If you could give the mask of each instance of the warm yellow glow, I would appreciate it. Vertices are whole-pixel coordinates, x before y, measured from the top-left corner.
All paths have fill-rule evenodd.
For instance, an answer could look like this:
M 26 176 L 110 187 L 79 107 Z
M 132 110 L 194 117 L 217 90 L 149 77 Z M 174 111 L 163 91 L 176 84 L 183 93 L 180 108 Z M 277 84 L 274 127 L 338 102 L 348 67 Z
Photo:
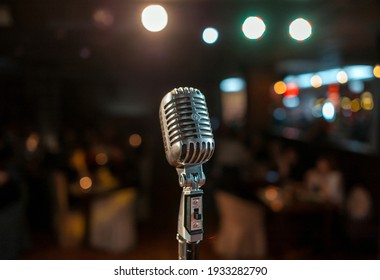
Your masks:
M 80 187 L 85 190 L 86 190 L 92 187 L 92 182 L 91 178 L 87 177 L 82 177 L 80 180 Z
M 284 207 L 284 203 L 281 201 L 275 201 L 271 203 L 270 206 L 274 212 L 278 212 L 281 211 Z
M 341 108 L 345 110 L 351 110 L 351 102 L 350 98 L 346 97 L 343 97 L 341 101 Z
M 325 99 L 324 98 L 320 98 L 318 99 L 317 99 L 315 103 L 317 104 L 315 105 L 322 105 L 325 101 Z
M 380 65 L 379 64 L 375 66 L 373 70 L 373 73 L 376 78 L 380 78 Z
M 348 82 L 348 77 L 346 72 L 342 70 L 338 72 L 336 78 L 339 83 L 343 84 Z
M 103 153 L 99 153 L 97 154 L 95 159 L 97 164 L 99 165 L 103 165 L 107 164 L 108 160 L 108 158 L 107 154 Z
M 372 110 L 374 107 L 373 97 L 371 93 L 367 91 L 363 93 L 361 99 L 361 105 L 364 110 Z
M 26 148 L 28 152 L 32 152 L 31 153 L 36 151 L 39 144 L 39 137 L 37 133 L 31 133 L 27 139 L 26 140 Z
M 158 5 L 150 5 L 144 9 L 141 15 L 141 20 L 144 27 L 149 31 L 154 32 L 158 32 L 164 29 L 166 26 L 168 22 L 168 15 L 166 11 L 162 6 Z
M 138 134 L 132 134 L 129 138 L 129 143 L 133 148 L 137 148 L 141 145 L 142 141 L 142 139 L 140 135 Z
M 318 88 L 322 86 L 322 78 L 318 75 L 313 75 L 310 80 L 311 85 L 315 88 Z
M 272 201 L 277 199 L 279 194 L 278 190 L 274 187 L 268 187 L 265 191 L 265 197 L 268 201 Z
M 359 98 L 357 98 L 351 101 L 351 108 L 352 112 L 358 112 L 361 108 L 361 103 Z
M 112 14 L 108 11 L 104 9 L 98 9 L 98 10 L 94 12 L 93 17 L 94 21 L 99 25 L 102 26 L 107 27 L 111 26 L 114 22 L 114 18 Z
M 87 167 L 86 164 L 86 155 L 84 151 L 80 149 L 76 149 L 73 153 L 73 154 L 71 158 L 71 165 L 78 170 L 81 170 L 81 172 L 85 171 Z
M 279 81 L 274 84 L 274 89 L 275 93 L 281 95 L 285 93 L 287 89 L 287 88 L 286 84 L 282 81 Z

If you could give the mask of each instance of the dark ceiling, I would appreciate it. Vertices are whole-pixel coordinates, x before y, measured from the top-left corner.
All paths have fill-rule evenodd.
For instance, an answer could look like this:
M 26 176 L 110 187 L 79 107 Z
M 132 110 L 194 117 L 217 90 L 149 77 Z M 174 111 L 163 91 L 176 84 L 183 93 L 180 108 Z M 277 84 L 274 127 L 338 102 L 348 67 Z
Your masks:
M 107 1 L 103 0 L 82 1 L 76 0 L 42 0 L 36 1 L 14 0 L 1 2 L 0 7 L 9 11 L 11 18 L 9 22 L 0 19 L 0 69 L 2 73 L 11 72 L 20 73 L 40 71 L 66 79 L 118 81 L 127 89 L 128 94 L 138 94 L 135 99 L 154 94 L 162 95 L 163 92 L 177 86 L 215 84 L 224 77 L 241 73 L 252 67 L 269 67 L 283 71 L 302 71 L 311 67 L 336 66 L 340 64 L 359 63 L 376 63 L 380 57 L 380 49 L 378 40 L 380 32 L 380 1 L 370 0 L 353 1 L 331 0 L 255 0 L 168 0 L 164 1 L 122 0 Z M 144 7 L 151 3 L 164 5 L 169 15 L 169 24 L 163 32 L 151 33 L 143 28 L 140 22 L 140 15 Z M 246 16 L 257 15 L 263 18 L 267 25 L 267 31 L 260 41 L 248 41 L 241 33 L 241 24 Z M 298 17 L 305 17 L 313 23 L 313 36 L 302 44 L 291 39 L 287 33 L 288 23 Z M 213 26 L 219 29 L 221 39 L 214 45 L 207 45 L 201 41 L 201 33 L 206 26 Z M 94 19 L 94 13 L 100 9 L 105 11 L 112 17 L 110 21 L 97 23 Z

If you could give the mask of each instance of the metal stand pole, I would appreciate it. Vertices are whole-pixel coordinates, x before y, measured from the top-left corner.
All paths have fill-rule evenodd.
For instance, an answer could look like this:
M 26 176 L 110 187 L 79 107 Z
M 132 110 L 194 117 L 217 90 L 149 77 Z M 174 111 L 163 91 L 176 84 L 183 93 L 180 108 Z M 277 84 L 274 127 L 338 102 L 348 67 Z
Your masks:
M 200 241 L 189 243 L 188 243 L 178 234 L 177 233 L 178 247 L 178 252 L 179 260 L 198 260 L 199 258 L 199 247 Z

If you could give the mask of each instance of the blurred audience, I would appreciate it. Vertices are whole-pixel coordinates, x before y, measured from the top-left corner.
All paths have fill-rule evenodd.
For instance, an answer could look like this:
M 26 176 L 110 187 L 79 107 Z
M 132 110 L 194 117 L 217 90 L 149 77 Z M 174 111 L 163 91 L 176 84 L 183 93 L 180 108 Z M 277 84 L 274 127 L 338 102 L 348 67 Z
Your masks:
M 322 156 L 317 159 L 314 168 L 308 170 L 305 176 L 305 185 L 307 189 L 310 193 L 314 199 L 320 202 L 327 202 L 342 208 L 344 198 L 343 181 L 342 174 L 336 167 L 332 158 L 327 156 Z
M 105 129 L 92 127 L 84 129 L 63 128 L 53 138 L 31 127 L 5 129 L 0 135 L 0 258 L 17 258 L 25 249 L 33 247 L 33 236 L 42 233 L 53 234 L 54 241 L 64 247 L 80 246 L 86 244 L 115 253 L 121 248 L 128 250 L 138 241 L 136 222 L 151 219 L 152 186 L 155 182 L 154 149 L 135 136 L 135 142 L 130 143 L 130 137 L 116 126 Z M 347 183 L 348 171 L 335 164 L 334 153 L 320 157 L 320 150 L 310 151 L 295 143 L 255 132 L 251 140 L 243 129 L 232 128 L 221 132 L 216 138 L 217 148 L 211 163 L 213 170 L 210 181 L 215 197 L 217 214 L 220 219 L 212 222 L 219 223 L 215 248 L 222 258 L 265 258 L 271 256 L 271 239 L 280 237 L 271 235 L 270 228 L 275 221 L 302 211 L 302 217 L 320 218 L 327 223 L 319 223 L 336 234 L 336 227 L 329 226 L 327 215 L 336 215 L 336 212 L 307 212 L 317 204 L 320 209 L 328 205 L 338 207 L 340 214 L 331 218 L 333 222 L 345 223 L 344 234 L 353 251 L 360 251 L 360 246 L 373 247 L 374 234 L 378 226 L 375 194 L 368 191 L 364 181 L 352 187 Z M 107 242 L 112 236 L 118 236 L 111 245 Z M 278 228 L 278 234 L 282 234 L 285 228 Z

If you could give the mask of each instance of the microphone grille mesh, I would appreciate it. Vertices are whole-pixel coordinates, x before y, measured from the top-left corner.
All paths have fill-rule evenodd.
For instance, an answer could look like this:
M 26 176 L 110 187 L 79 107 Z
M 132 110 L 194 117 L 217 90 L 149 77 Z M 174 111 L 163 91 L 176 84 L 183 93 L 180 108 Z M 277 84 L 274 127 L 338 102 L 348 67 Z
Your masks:
M 211 157 L 215 148 L 210 120 L 204 95 L 197 89 L 184 87 L 186 88 L 177 88 L 170 92 L 172 97 L 164 104 L 160 111 L 160 118 L 162 130 L 168 137 L 162 136 L 168 141 L 164 141 L 165 151 L 169 152 L 173 146 L 180 143 L 180 150 L 176 162 L 184 165 L 199 164 L 208 161 Z

